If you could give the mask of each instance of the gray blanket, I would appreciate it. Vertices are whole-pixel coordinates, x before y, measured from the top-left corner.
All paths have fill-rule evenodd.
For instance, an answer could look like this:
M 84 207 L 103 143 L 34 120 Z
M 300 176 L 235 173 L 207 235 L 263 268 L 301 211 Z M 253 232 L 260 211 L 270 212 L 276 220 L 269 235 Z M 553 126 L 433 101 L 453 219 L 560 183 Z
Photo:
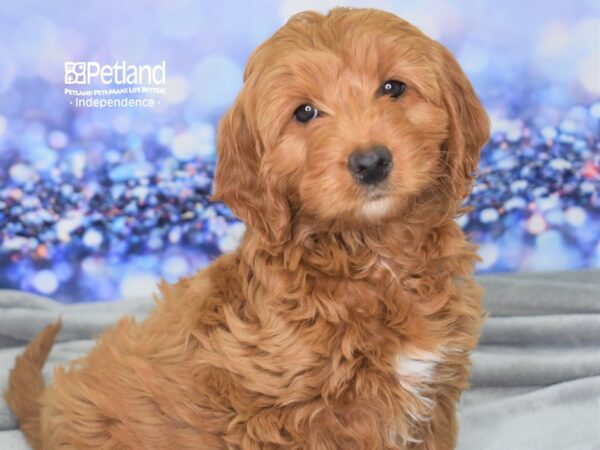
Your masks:
M 475 353 L 472 389 L 464 394 L 459 407 L 460 420 L 459 450 L 600 450 L 600 271 L 581 272 L 479 277 L 486 290 L 484 300 L 491 317 L 485 325 L 480 347 Z M 15 356 L 23 350 L 23 346 L 45 326 L 62 314 L 63 329 L 44 369 L 45 377 L 50 380 L 53 366 L 86 353 L 93 345 L 92 337 L 127 313 L 142 319 L 152 307 L 152 301 L 147 298 L 95 304 L 60 305 L 44 298 L 20 292 L 0 290 L 0 391 L 6 387 L 8 374 Z M 7 405 L 0 398 L 0 450 L 16 450 L 28 448 Z

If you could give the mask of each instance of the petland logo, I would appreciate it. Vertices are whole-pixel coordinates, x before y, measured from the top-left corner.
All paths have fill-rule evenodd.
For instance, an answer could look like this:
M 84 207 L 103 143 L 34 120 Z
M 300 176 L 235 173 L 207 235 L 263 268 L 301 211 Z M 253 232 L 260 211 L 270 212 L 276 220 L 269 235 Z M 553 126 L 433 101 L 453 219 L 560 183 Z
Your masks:
M 97 62 L 64 62 L 65 75 L 64 79 L 66 85 L 89 85 L 95 82 L 99 82 L 105 85 L 165 85 L 166 81 L 166 61 L 154 66 L 146 65 L 135 65 L 127 64 L 125 61 L 117 62 L 113 65 L 101 65 Z
M 153 108 L 162 104 L 156 96 L 166 95 L 166 61 L 156 65 L 136 65 L 128 64 L 124 61 L 117 62 L 113 65 L 102 65 L 96 62 L 81 62 L 65 62 L 65 83 L 64 94 L 70 98 L 69 104 L 77 108 Z

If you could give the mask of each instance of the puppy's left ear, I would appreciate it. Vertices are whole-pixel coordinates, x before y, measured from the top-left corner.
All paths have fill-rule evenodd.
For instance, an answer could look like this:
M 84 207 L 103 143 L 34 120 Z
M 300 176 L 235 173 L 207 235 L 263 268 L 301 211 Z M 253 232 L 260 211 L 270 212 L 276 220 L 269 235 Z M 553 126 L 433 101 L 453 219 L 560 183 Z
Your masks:
M 461 68 L 451 53 L 443 45 L 438 44 L 442 57 L 442 62 L 438 67 L 440 71 L 439 76 L 444 105 L 449 116 L 449 134 L 444 147 L 444 156 L 449 178 L 449 187 L 452 197 L 460 201 L 469 194 L 475 177 L 480 156 L 481 149 L 489 138 L 489 119 L 472 86 Z

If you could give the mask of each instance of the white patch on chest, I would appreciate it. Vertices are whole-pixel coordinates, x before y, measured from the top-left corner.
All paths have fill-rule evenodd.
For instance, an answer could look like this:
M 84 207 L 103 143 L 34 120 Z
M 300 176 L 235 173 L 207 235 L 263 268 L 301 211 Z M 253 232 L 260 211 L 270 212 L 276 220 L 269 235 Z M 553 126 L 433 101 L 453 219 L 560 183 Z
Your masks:
M 399 355 L 396 365 L 396 370 L 399 376 L 411 377 L 421 379 L 428 381 L 432 379 L 437 364 L 442 361 L 442 357 L 439 352 L 434 352 L 418 351 Z
M 423 408 L 416 409 L 412 408 L 407 408 L 407 412 L 414 421 L 424 421 L 428 419 L 428 413 L 432 411 L 435 405 L 434 400 L 430 397 L 431 393 L 429 388 L 434 379 L 437 365 L 443 360 L 442 349 L 440 349 L 435 352 L 430 352 L 417 350 L 401 354 L 398 356 L 395 367 L 399 382 L 401 387 L 413 395 L 421 404 Z

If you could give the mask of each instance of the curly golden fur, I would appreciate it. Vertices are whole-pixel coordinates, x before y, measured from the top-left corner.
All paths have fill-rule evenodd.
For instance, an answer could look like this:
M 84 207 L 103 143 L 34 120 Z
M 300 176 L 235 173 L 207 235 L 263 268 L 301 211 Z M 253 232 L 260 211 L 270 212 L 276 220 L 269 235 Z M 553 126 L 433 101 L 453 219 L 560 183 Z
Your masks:
M 469 355 L 477 342 L 482 319 L 481 292 L 472 275 L 476 253 L 454 221 L 471 186 L 481 148 L 488 137 L 488 119 L 468 80 L 448 50 L 403 20 L 383 11 L 339 8 L 326 15 L 308 11 L 295 16 L 252 54 L 247 65 L 242 92 L 220 123 L 214 198 L 225 202 L 248 226 L 239 248 L 193 276 L 172 285 L 159 285 L 164 298 L 142 324 L 127 317 L 101 336 L 91 354 L 55 371 L 53 383 L 45 389 L 40 371 L 61 324 L 52 325 L 31 344 L 12 372 L 6 397 L 31 445 L 37 449 L 419 449 L 438 450 L 454 448 L 457 430 L 455 404 L 468 383 Z M 366 189 L 351 176 L 347 161 L 352 151 L 377 145 L 387 146 L 394 162 L 384 185 Z M 377 93 L 384 80 L 401 80 L 408 88 L 397 100 Z M 307 102 L 321 110 L 321 116 L 305 124 L 293 119 L 294 109 Z

